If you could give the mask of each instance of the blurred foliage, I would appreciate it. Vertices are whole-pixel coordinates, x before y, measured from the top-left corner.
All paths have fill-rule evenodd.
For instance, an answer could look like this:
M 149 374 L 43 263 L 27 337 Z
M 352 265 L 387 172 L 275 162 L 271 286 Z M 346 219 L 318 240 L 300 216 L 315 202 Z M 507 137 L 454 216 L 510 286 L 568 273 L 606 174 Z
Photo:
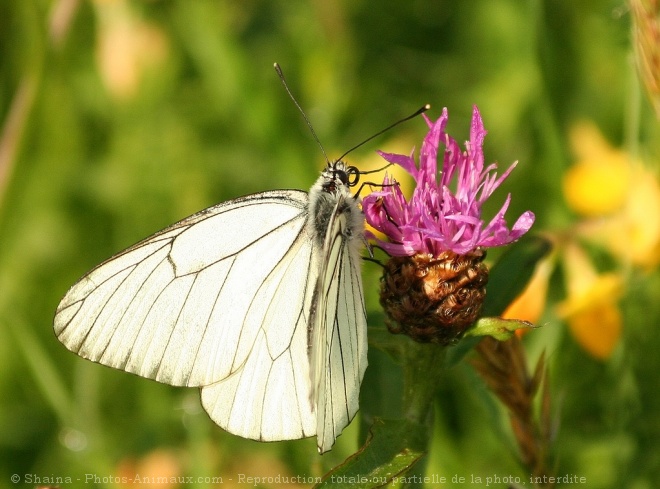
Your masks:
M 226 199 L 271 188 L 309 188 L 323 164 L 323 156 L 271 68 L 277 60 L 331 159 L 428 101 L 433 118 L 446 106 L 450 113 L 449 133 L 466 140 L 473 103 L 479 106 L 488 132 L 485 149 L 488 161 L 520 162 L 492 207 L 513 192 L 511 216 L 531 208 L 538 216 L 534 230 L 552 235 L 558 250 L 546 279 L 544 307 L 534 322 L 543 326 L 526 334 L 523 341 L 532 360 L 545 351 L 558 419 L 556 473 L 584 476 L 590 488 L 626 487 L 651 488 L 660 477 L 660 397 L 657 386 L 660 314 L 658 248 L 651 246 L 639 262 L 582 230 L 592 220 L 565 202 L 561 181 L 576 157 L 570 142 L 572 128 L 585 120 L 598 127 L 603 138 L 642 164 L 646 181 L 656 182 L 660 157 L 660 127 L 636 72 L 628 4 L 606 0 L 571 2 L 530 0 L 294 1 L 156 0 L 30 0 L 0 3 L 0 475 L 0 486 L 8 486 L 12 473 L 31 486 L 24 475 L 73 477 L 97 487 L 127 487 L 109 478 L 135 473 L 222 477 L 225 486 L 239 483 L 239 474 L 319 477 L 357 450 L 360 427 L 354 421 L 327 455 L 317 456 L 314 440 L 264 444 L 240 439 L 218 429 L 201 410 L 196 390 L 165 386 L 80 360 L 61 346 L 52 333 L 52 318 L 58 301 L 77 278 L 105 258 L 182 217 Z M 520 467 L 505 413 L 469 365 L 462 361 L 438 378 L 432 446 L 424 471 L 448 478 L 445 487 L 465 487 L 452 477 L 529 476 Z M 362 396 L 389 416 L 397 412 L 402 383 L 400 368 L 384 352 L 372 347 Z M 411 121 L 349 154 L 349 162 L 361 166 L 375 163 L 374 149 L 407 154 L 426 132 L 422 121 Z M 565 283 L 576 266 L 561 251 L 576 239 L 594 267 L 585 274 L 595 279 L 581 288 Z M 364 275 L 372 326 L 383 325 L 377 299 L 378 268 L 367 262 Z M 608 329 L 608 345 L 595 356 L 589 346 L 597 336 L 604 303 L 621 329 Z M 586 293 L 602 273 L 616 273 L 622 283 L 614 295 Z M 642 201 L 642 230 L 659 227 L 653 202 Z M 621 227 L 633 221 L 609 220 L 608 235 L 628 236 Z M 569 307 L 554 307 L 568 296 Z M 211 482 L 184 486 L 211 487 Z

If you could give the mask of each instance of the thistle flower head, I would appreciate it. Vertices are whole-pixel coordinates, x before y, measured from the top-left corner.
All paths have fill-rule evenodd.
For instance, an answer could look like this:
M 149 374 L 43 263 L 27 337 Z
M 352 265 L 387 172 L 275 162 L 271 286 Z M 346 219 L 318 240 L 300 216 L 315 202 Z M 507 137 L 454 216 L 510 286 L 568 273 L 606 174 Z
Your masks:
M 473 112 L 470 134 L 465 151 L 461 151 L 457 142 L 445 132 L 448 116 L 446 108 L 435 123 L 423 115 L 430 129 L 422 144 L 419 168 L 415 163 L 414 152 L 409 156 L 378 152 L 388 162 L 399 165 L 412 175 L 416 183 L 416 187 L 411 198 L 407 200 L 394 180 L 386 175 L 382 191 L 374 192 L 364 198 L 363 207 L 367 223 L 387 236 L 387 241 L 375 238 L 379 245 L 392 256 L 411 256 L 421 252 L 437 256 L 447 251 L 462 255 L 479 247 L 483 248 L 499 246 L 513 242 L 529 230 L 534 221 L 534 214 L 530 211 L 523 213 L 509 230 L 504 216 L 511 199 L 510 193 L 498 213 L 486 224 L 482 217 L 482 206 L 508 176 L 517 163 L 512 164 L 507 171 L 498 177 L 495 163 L 484 168 L 483 142 L 486 134 L 480 114 L 475 105 Z M 442 168 L 438 179 L 438 155 L 442 155 Z M 444 154 L 439 152 L 441 143 L 445 147 Z M 455 191 L 450 188 L 455 181 Z
M 414 177 L 416 187 L 410 200 L 406 199 L 396 182 L 386 174 L 381 191 L 372 193 L 363 199 L 363 210 L 368 223 L 387 237 L 386 241 L 371 236 L 392 258 L 385 264 L 380 296 L 381 302 L 390 320 L 388 327 L 392 333 L 404 333 L 417 341 L 451 344 L 478 318 L 485 297 L 488 278 L 484 248 L 512 243 L 529 230 L 534 221 L 534 214 L 530 211 L 523 213 L 509 230 L 504 216 L 511 199 L 510 193 L 498 213 L 486 224 L 482 217 L 482 206 L 513 170 L 515 163 L 501 176 L 497 177 L 495 163 L 484 168 L 483 142 L 486 134 L 479 111 L 474 107 L 469 140 L 464 151 L 445 131 L 448 117 L 446 108 L 438 120 L 433 122 L 424 116 L 430 129 L 422 144 L 419 167 L 415 164 L 414 149 L 410 156 L 380 153 L 388 162 L 399 165 Z M 438 177 L 438 153 L 442 154 L 442 168 Z M 440 153 L 441 143 L 445 153 Z

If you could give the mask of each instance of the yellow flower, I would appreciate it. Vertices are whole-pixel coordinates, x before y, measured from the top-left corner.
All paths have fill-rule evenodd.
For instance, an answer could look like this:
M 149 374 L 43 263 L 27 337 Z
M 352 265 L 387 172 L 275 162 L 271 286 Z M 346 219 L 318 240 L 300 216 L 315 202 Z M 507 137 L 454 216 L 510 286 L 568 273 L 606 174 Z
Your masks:
M 577 157 L 577 161 L 566 173 L 563 180 L 563 189 L 566 201 L 571 209 L 578 213 L 588 217 L 608 215 L 622 208 L 629 192 L 630 184 L 630 160 L 627 154 L 610 146 L 601 134 L 596 126 L 586 122 L 578 124 L 571 130 L 570 137 L 573 150 Z
M 545 309 L 547 298 L 549 280 L 555 265 L 555 257 L 552 253 L 551 255 L 537 263 L 531 279 L 521 294 L 507 307 L 502 316 L 505 319 L 520 319 L 534 324 L 538 323 Z M 520 329 L 521 333 L 528 330 Z
M 590 218 L 601 217 L 581 224 L 578 228 L 582 236 L 605 247 L 622 262 L 648 267 L 657 266 L 660 261 L 660 184 L 657 176 L 638 162 L 634 161 L 625 153 L 610 146 L 593 124 L 583 123 L 572 128 L 571 135 L 573 149 L 578 159 L 577 163 L 566 172 L 563 183 L 564 193 L 567 203 L 576 212 Z
M 585 228 L 583 235 L 596 238 L 606 246 L 614 256 L 619 257 L 622 261 L 649 268 L 657 266 L 660 261 L 660 185 L 656 176 L 646 169 L 640 166 L 633 172 L 630 194 L 624 206 L 620 213 L 605 221 Z
M 622 317 L 617 303 L 622 291 L 622 278 L 617 274 L 612 273 L 598 274 L 586 253 L 576 243 L 570 243 L 565 246 L 563 256 L 568 296 L 566 300 L 557 306 L 557 314 L 568 323 L 571 333 L 579 344 L 589 353 L 593 356 L 600 359 L 608 359 L 617 344 L 620 337 L 622 326 Z

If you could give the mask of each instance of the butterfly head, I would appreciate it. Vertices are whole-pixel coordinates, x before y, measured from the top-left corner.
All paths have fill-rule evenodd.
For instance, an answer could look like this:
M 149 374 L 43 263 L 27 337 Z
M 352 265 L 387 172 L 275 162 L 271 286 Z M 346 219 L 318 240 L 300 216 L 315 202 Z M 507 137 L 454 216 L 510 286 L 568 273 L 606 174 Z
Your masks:
M 340 188 L 345 188 L 354 187 L 359 182 L 360 172 L 356 167 L 347 165 L 342 160 L 337 160 L 330 163 L 322 173 L 323 183 L 322 181 L 321 187 L 323 191 L 332 194 L 336 194 Z

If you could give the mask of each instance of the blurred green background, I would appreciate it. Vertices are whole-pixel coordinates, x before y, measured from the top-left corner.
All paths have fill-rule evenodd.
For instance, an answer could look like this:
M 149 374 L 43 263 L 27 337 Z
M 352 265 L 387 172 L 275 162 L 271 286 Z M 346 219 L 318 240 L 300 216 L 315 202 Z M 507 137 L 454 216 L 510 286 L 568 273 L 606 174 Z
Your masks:
M 320 476 L 358 449 L 358 420 L 348 428 L 328 455 L 317 456 L 314 440 L 265 444 L 240 439 L 218 429 L 200 408 L 197 390 L 173 388 L 83 361 L 61 346 L 52 333 L 53 312 L 69 286 L 94 265 L 142 238 L 198 210 L 243 194 L 277 188 L 309 188 L 324 164 L 323 156 L 271 66 L 277 60 L 331 159 L 427 102 L 433 119 L 449 107 L 449 131 L 459 142 L 468 139 L 472 105 L 479 106 L 487 129 L 485 159 L 500 162 L 501 170 L 517 159 L 520 164 L 492 203 L 498 208 L 508 191 L 513 193 L 509 222 L 528 208 L 537 214 L 534 231 L 567 238 L 586 220 L 565 203 L 561 180 L 576 158 L 569 143 L 572 126 L 589 120 L 612 146 L 638 155 L 656 179 L 660 150 L 659 125 L 636 73 L 629 4 L 620 1 L 460 0 L 245 1 L 7 0 L 0 2 L 0 418 L 0 487 L 29 487 L 40 481 L 25 476 L 101 477 L 89 487 L 128 487 L 107 483 L 109 477 L 139 474 L 222 476 L 225 487 L 238 483 L 238 474 Z M 557 474 L 573 473 L 587 478 L 587 488 L 651 488 L 660 478 L 660 331 L 660 276 L 655 259 L 641 267 L 597 245 L 585 248 L 597 271 L 621 273 L 622 288 L 611 300 L 622 319 L 607 355 L 592 355 L 572 334 L 554 307 L 567 296 L 566 271 L 553 267 L 539 328 L 524 337 L 532 363 L 544 348 L 548 356 L 558 433 L 555 445 Z M 462 363 L 440 378 L 435 435 L 426 473 L 448 476 L 527 476 L 520 467 L 504 413 L 468 364 Z M 375 149 L 406 154 L 421 143 L 426 125 L 415 119 L 354 151 L 347 160 L 358 167 L 376 163 Z M 395 367 L 386 355 L 374 350 L 363 391 L 394 399 L 401 395 Z M 378 318 L 378 268 L 367 263 L 364 274 L 369 310 Z M 21 475 L 20 484 L 11 484 L 11 474 Z

